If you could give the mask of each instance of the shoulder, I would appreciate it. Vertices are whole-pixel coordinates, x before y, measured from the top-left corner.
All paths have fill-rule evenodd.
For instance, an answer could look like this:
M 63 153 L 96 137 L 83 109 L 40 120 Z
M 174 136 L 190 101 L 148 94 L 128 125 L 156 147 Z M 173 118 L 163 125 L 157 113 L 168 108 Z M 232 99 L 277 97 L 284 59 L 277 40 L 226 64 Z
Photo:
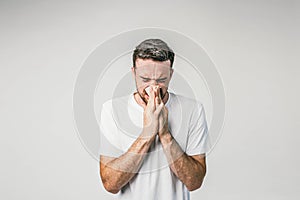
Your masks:
M 102 109 L 109 111 L 110 111 L 114 108 L 118 108 L 123 107 L 126 105 L 128 105 L 128 101 L 132 94 L 129 94 L 129 95 L 118 97 L 113 98 L 105 101 L 102 105 Z
M 184 96 L 179 94 L 170 93 L 170 95 L 172 99 L 172 104 L 173 102 L 178 103 L 184 107 L 185 108 L 198 109 L 202 109 L 203 107 L 203 103 L 199 100 L 189 97 Z

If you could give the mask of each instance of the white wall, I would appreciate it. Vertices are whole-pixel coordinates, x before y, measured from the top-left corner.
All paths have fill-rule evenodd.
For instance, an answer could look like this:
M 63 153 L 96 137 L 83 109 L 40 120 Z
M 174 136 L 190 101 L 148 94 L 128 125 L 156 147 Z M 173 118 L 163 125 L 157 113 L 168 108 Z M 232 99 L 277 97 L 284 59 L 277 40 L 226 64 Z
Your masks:
M 1 132 L 0 147 L 0 177 L 1 199 L 112 199 L 103 189 L 98 174 L 98 163 L 86 152 L 76 134 L 73 121 L 72 96 L 74 84 L 82 63 L 96 46 L 114 35 L 124 31 L 142 27 L 160 27 L 178 31 L 192 38 L 204 47 L 216 65 L 223 79 L 227 97 L 225 126 L 218 144 L 208 158 L 208 173 L 202 188 L 192 193 L 192 199 L 203 199 L 207 200 L 220 199 L 224 200 L 281 199 L 299 199 L 300 158 L 298 154 L 300 149 L 298 145 L 300 129 L 297 123 L 299 119 L 299 61 L 296 57 L 299 53 L 299 2 L 290 0 L 284 1 L 173 1 L 97 1 L 10 1 L 0 1 L 0 110 Z

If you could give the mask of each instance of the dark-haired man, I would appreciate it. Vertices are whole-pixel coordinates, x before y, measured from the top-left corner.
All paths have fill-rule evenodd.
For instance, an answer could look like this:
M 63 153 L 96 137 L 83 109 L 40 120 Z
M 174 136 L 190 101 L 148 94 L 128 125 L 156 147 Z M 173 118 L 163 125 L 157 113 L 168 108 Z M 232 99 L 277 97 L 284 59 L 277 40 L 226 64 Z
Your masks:
M 207 127 L 203 105 L 197 101 L 183 96 L 168 92 L 168 86 L 173 74 L 174 53 L 165 42 L 159 39 L 147 39 L 137 46 L 133 54 L 133 67 L 131 68 L 137 90 L 134 94 L 114 100 L 107 101 L 102 107 L 101 120 L 100 174 L 104 186 L 106 190 L 117 195 L 121 199 L 142 200 L 164 199 L 169 200 L 184 200 L 189 199 L 189 192 L 200 188 L 206 173 L 205 153 L 207 152 Z

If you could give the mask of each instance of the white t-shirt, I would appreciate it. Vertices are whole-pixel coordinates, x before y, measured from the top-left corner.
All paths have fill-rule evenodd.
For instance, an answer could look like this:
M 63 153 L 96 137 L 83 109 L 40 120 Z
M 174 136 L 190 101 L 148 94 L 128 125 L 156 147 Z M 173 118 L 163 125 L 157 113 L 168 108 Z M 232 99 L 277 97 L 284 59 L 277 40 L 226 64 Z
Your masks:
M 169 167 L 161 144 L 157 136 L 149 150 L 137 175 L 131 179 L 127 185 L 123 187 L 121 191 L 116 195 L 117 199 L 140 200 L 159 200 L 163 199 L 170 200 L 189 200 L 189 192 L 186 187 L 175 175 Z M 136 139 L 142 131 L 143 125 L 143 109 L 136 101 L 133 94 L 108 101 L 103 104 L 101 114 L 100 127 L 101 133 L 99 154 L 112 157 L 118 157 L 125 153 Z M 168 111 L 168 120 L 170 132 L 182 149 L 188 155 L 194 155 L 206 153 L 209 149 L 208 134 L 208 130 L 203 105 L 198 101 L 182 96 L 170 93 L 169 98 L 166 104 Z

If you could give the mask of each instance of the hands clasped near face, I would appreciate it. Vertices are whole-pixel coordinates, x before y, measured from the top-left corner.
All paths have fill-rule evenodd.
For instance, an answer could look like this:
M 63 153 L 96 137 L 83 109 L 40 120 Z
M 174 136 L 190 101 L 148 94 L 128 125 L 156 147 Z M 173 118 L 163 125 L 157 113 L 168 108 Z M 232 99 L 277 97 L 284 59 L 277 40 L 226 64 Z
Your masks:
M 147 105 L 145 104 L 142 105 L 144 109 L 143 122 L 143 131 L 148 134 L 146 135 L 151 137 L 156 135 L 157 134 L 160 136 L 168 132 L 168 111 L 161 98 L 160 92 L 160 88 L 157 86 L 149 86 L 149 99 Z

